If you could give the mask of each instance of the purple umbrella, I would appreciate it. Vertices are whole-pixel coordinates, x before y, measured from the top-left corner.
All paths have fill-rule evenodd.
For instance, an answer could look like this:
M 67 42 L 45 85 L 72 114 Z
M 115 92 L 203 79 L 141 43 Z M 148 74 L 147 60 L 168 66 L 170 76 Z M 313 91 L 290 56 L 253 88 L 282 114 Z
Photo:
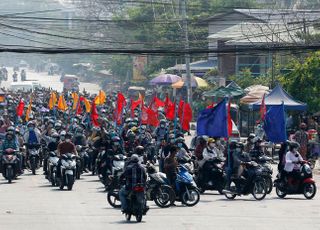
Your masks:
M 160 75 L 156 77 L 150 81 L 150 85 L 170 85 L 181 80 L 181 77 L 177 76 L 178 75 L 166 74 L 160 74 Z

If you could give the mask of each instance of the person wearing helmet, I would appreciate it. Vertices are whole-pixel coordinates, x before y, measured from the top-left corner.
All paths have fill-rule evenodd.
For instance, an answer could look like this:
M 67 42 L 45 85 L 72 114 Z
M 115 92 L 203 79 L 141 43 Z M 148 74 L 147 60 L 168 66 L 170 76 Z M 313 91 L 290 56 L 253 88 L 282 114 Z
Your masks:
M 75 146 L 73 142 L 72 144 L 72 135 L 70 133 L 66 133 L 65 136 L 65 140 L 61 140 L 57 147 L 57 154 L 59 157 L 64 154 L 71 153 L 78 155 L 77 151 Z M 60 137 L 61 138 L 62 134 Z
M 48 123 L 44 130 L 41 134 L 43 137 L 43 135 L 48 136 L 50 136 L 52 134 L 55 123 L 53 119 L 50 119 L 49 121 L 48 119 Z
M 26 154 L 26 158 L 28 161 L 29 157 L 29 150 L 30 148 L 34 148 L 39 149 L 40 147 L 41 138 L 41 134 L 39 130 L 36 127 L 34 122 L 33 121 L 29 121 L 27 125 L 28 130 L 25 133 L 23 139 L 24 137 L 24 142 L 26 146 L 27 149 Z M 41 156 L 40 157 L 41 159 Z
M 298 151 L 299 147 L 299 143 L 295 142 L 291 142 L 290 144 L 289 142 L 289 150 L 286 154 L 285 158 L 285 162 L 284 171 L 285 171 L 287 176 L 288 176 L 288 181 L 290 178 L 299 179 L 300 177 L 300 170 L 301 164 L 300 164 L 303 160 L 303 158 Z
M 297 131 L 294 136 L 294 141 L 297 142 L 300 146 L 299 150 L 302 157 L 305 161 L 307 158 L 307 152 L 308 140 L 307 125 L 305 123 L 301 123 L 300 126 L 300 130 Z
M 9 129 L 6 134 L 5 137 L 5 138 L 1 146 L 2 154 L 6 152 L 5 151 L 12 149 L 13 150 L 19 150 L 19 147 L 16 139 L 15 132 L 12 130 Z M 20 174 L 22 171 L 21 163 L 22 165 L 21 154 L 20 156 L 16 155 L 18 156 L 18 160 L 19 162 L 17 164 L 17 168 Z M 2 171 L 2 161 L 0 161 L 0 168 Z
M 147 159 L 145 153 L 145 148 L 143 146 L 139 145 L 135 148 L 135 150 L 134 154 L 138 155 L 139 159 L 139 163 L 144 164 L 146 163 Z
M 119 197 L 121 202 L 121 206 L 122 212 L 125 212 L 127 208 L 127 197 L 130 192 L 135 186 L 140 185 L 145 186 L 146 184 L 147 176 L 145 168 L 139 163 L 139 156 L 135 154 L 134 153 L 131 157 L 129 162 L 120 178 L 120 181 L 125 179 L 125 185 L 120 189 L 119 193 Z
M 254 143 L 256 135 L 254 133 L 250 133 L 247 139 L 247 142 L 245 147 L 245 151 L 249 153 L 253 148 L 254 147 Z
M 174 134 L 170 134 L 168 138 L 168 142 L 167 143 L 164 139 L 162 143 L 162 147 L 159 152 L 160 156 L 159 163 L 159 170 L 160 172 L 164 172 L 164 162 L 165 158 L 169 155 L 171 147 L 174 146 L 175 146 L 175 136 Z
M 136 138 L 136 134 L 134 132 L 130 131 L 129 131 L 127 135 L 127 141 L 125 141 L 125 150 L 127 154 L 127 157 L 131 157 L 131 156 L 133 153 L 133 151 L 138 144 L 138 142 Z
M 150 144 L 152 140 L 152 136 L 151 135 L 147 130 L 147 129 L 146 125 L 141 125 L 139 131 L 138 139 L 139 145 L 141 145 L 145 147 L 149 144 Z
M 84 130 L 80 127 L 78 126 L 75 131 L 75 133 L 73 139 L 73 143 L 76 145 L 86 146 L 87 144 L 87 140 L 85 135 L 84 134 Z
M 52 152 L 56 151 L 59 143 L 59 138 L 60 140 L 59 134 L 57 132 L 53 132 L 51 136 L 43 136 L 47 144 L 47 150 L 48 152 Z M 44 175 L 47 175 L 47 166 L 48 164 L 49 154 L 45 154 L 43 161 L 43 167 Z
M 154 131 L 154 133 L 153 133 L 157 143 L 157 145 L 161 145 L 159 144 L 163 141 L 161 140 L 167 140 L 168 130 L 166 125 L 166 121 L 165 119 L 161 119 L 159 125 Z

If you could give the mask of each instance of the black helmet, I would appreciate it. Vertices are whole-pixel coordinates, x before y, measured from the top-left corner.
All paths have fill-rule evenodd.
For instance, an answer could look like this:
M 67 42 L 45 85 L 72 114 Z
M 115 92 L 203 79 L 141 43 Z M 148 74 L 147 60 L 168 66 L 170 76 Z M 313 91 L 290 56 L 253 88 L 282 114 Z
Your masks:
M 299 148 L 300 146 L 300 144 L 296 142 L 292 141 L 288 143 L 290 144 L 289 145 L 290 149 Z
M 135 155 L 136 153 L 139 157 L 140 156 L 144 154 L 144 147 L 140 145 L 136 147 L 135 150 Z

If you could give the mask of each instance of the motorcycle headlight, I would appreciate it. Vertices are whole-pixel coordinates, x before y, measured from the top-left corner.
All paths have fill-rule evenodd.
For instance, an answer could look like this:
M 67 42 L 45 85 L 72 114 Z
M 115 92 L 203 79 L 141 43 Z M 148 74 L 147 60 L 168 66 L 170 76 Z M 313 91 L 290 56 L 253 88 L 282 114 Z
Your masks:
M 312 170 L 310 166 L 309 165 L 305 165 L 304 167 L 305 171 L 305 173 L 309 175 L 312 174 Z

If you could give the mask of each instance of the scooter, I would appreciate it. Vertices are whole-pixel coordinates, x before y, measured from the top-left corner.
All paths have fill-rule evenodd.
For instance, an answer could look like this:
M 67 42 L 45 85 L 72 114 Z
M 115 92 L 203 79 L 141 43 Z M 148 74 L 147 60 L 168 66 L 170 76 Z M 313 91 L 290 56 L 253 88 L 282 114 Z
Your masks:
M 178 170 L 175 186 L 176 200 L 180 201 L 184 204 L 189 207 L 194 206 L 199 202 L 200 198 L 200 193 L 194 180 L 192 175 L 189 173 L 189 169 L 184 165 L 179 165 Z
M 247 195 L 252 194 L 256 200 L 263 200 L 265 197 L 267 193 L 267 188 L 265 180 L 262 175 L 263 175 L 263 172 L 261 167 L 255 162 L 251 161 L 252 162 L 245 162 L 241 164 L 246 167 L 247 173 L 242 176 L 234 178 L 231 178 L 231 181 L 229 187 L 231 188 L 227 190 L 223 190 L 223 194 L 224 193 L 226 198 L 232 200 L 237 196 Z
M 303 161 L 302 163 L 301 161 L 300 174 L 300 178 L 298 179 L 288 178 L 280 173 L 277 175 L 277 179 L 274 181 L 274 185 L 276 188 L 276 193 L 279 198 L 284 198 L 288 195 L 295 194 L 302 194 L 304 195 L 306 199 L 312 199 L 316 194 L 317 188 L 314 179 L 313 180 L 312 170 L 309 163 L 307 161 Z
M 128 206 L 127 210 L 124 211 L 125 217 L 127 221 L 130 221 L 131 220 L 131 216 L 134 215 L 136 217 L 136 221 L 141 223 L 143 215 L 146 215 L 147 210 L 146 208 L 146 204 L 145 187 L 142 185 L 136 185 L 129 194 L 127 198 L 127 202 Z
M 50 182 L 51 182 L 52 186 L 60 185 L 59 184 L 57 178 L 57 168 L 59 159 L 54 151 L 49 153 L 48 164 L 48 173 L 47 177 Z
M 6 150 L 1 153 L 3 153 L 2 160 L 2 172 L 3 176 L 7 181 L 8 179 L 8 183 L 11 183 L 13 179 L 14 179 L 17 177 L 18 173 L 18 168 L 19 161 L 17 155 L 15 154 L 19 152 L 19 151 L 11 149 L 6 149 Z
M 65 186 L 67 186 L 68 190 L 72 190 L 75 181 L 76 165 L 76 157 L 74 154 L 68 153 L 61 156 L 61 170 L 60 187 L 61 191 L 64 187 Z
M 28 156 L 29 166 L 29 167 L 31 170 L 33 175 L 37 174 L 36 173 L 36 171 L 40 166 L 39 167 L 40 159 L 40 145 L 36 144 L 24 144 L 27 146 L 29 158 Z

